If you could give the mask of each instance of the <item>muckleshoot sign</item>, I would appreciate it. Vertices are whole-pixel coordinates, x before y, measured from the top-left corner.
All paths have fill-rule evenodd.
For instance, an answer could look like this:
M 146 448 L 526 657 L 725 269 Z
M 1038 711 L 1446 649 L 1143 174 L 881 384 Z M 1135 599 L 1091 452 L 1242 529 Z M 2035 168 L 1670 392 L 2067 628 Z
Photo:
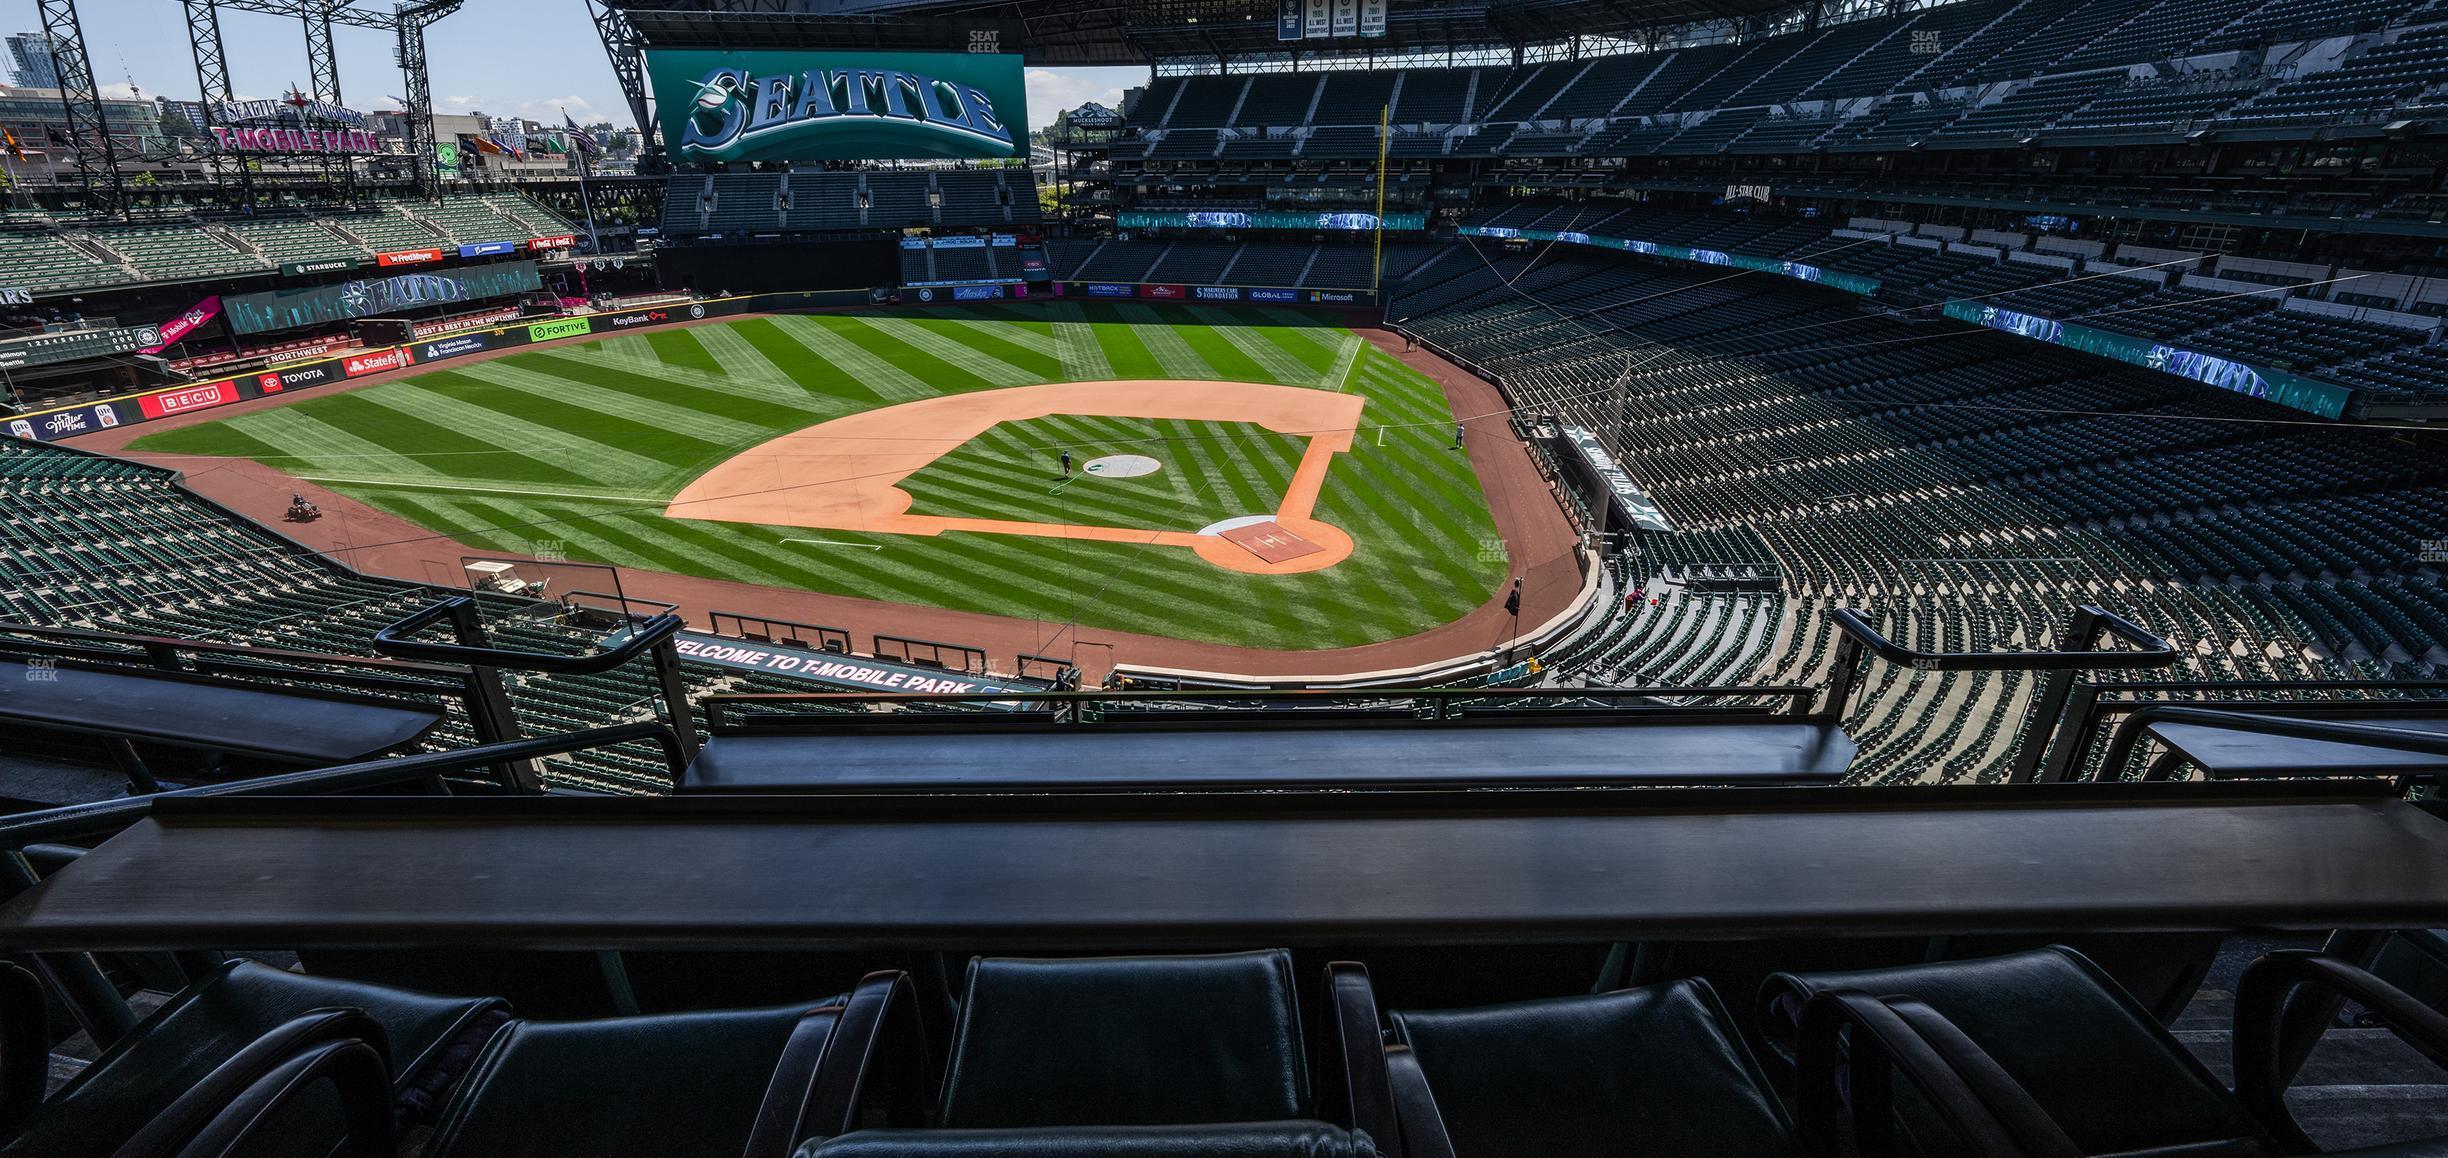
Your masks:
M 709 162 L 923 158 L 1000 158 L 1026 155 L 1024 86 L 1020 55 L 994 53 L 793 52 L 654 49 L 646 53 L 666 141 L 678 160 Z

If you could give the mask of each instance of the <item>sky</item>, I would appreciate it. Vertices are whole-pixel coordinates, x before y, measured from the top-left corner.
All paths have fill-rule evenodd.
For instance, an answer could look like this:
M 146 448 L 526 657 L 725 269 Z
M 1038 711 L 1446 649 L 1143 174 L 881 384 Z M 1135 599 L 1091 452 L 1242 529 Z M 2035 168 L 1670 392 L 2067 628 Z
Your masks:
M 427 29 L 428 66 L 436 111 L 520 116 L 556 123 L 563 107 L 583 122 L 602 118 L 626 127 L 631 120 L 582 0 L 469 0 L 462 10 Z M 79 0 L 79 12 L 97 82 L 111 95 L 126 95 L 131 84 L 147 96 L 197 97 L 194 67 L 178 0 Z M 308 83 L 303 32 L 297 22 L 277 16 L 223 10 L 222 29 L 232 85 L 243 99 L 271 98 Z M 405 85 L 393 60 L 391 35 L 370 29 L 335 27 L 333 37 L 340 64 L 343 104 L 363 111 L 394 107 Z M 1048 125 L 1057 113 L 1091 100 L 1117 107 L 1124 87 L 1145 83 L 1145 68 L 1031 69 L 1027 73 L 1029 126 Z M 9 0 L 14 20 L 0 18 L 8 34 L 38 27 L 33 0 Z M 391 4 L 377 0 L 360 6 L 387 10 Z

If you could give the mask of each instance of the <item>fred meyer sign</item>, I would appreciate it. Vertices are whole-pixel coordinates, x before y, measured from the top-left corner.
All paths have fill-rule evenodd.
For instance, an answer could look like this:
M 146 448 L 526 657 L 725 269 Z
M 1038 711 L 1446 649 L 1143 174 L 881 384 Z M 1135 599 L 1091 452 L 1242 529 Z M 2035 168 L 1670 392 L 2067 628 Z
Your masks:
M 665 139 L 682 161 L 753 161 L 915 158 L 1000 158 L 1026 155 L 1026 119 L 1021 59 L 1017 54 L 743 51 L 651 49 L 647 54 Z

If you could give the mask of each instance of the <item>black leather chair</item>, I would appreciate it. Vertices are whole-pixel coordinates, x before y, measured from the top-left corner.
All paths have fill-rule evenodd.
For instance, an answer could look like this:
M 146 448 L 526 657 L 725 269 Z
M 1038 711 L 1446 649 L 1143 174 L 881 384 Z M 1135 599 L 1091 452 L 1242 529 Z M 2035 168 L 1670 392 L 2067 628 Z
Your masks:
M 1392 1051 L 1383 1094 L 1365 1077 L 1346 1087 L 1356 1118 L 1363 1120 L 1391 1101 L 1405 1155 L 1538 1155 L 1751 1156 L 1765 1158 L 1802 1153 L 1782 1108 L 1708 983 L 1694 979 L 1617 992 L 1460 1009 L 1390 1013 Z M 1345 962 L 1329 968 L 1340 1048 L 1351 1053 L 1345 1071 L 1360 1075 L 1378 1046 L 1378 1018 L 1363 968 Z
M 1316 1119 L 1289 954 L 1279 950 L 1206 956 L 1054 959 L 978 958 L 969 966 L 933 1130 L 857 1134 L 824 1140 L 810 1151 L 826 1155 L 1103 1154 L 1133 1157 L 1178 1154 L 1374 1154 L 1369 1138 Z
M 2305 953 L 2273 953 L 2248 969 L 2238 992 L 2235 1050 L 2241 1097 L 2230 1092 L 2144 1008 L 2081 954 L 2060 946 L 1994 958 L 1845 973 L 1779 975 L 1762 989 L 1762 1023 L 1802 1048 L 1812 1009 L 1844 997 L 1857 1009 L 1881 1004 L 1907 1017 L 1925 1040 L 1937 1043 L 1953 1070 L 1980 1083 L 1985 1103 L 2009 1119 L 2023 1101 L 2046 1118 L 2016 1127 L 2023 1137 L 2063 1140 L 2037 1152 L 2050 1154 L 2240 1158 L 2317 1152 L 2295 1127 L 2282 1101 L 2286 1056 L 2300 1056 L 2307 1043 L 2282 1041 L 2285 993 L 2304 983 L 2323 984 L 2363 1003 L 2438 1058 L 2448 1058 L 2448 1020 L 2351 965 Z M 1906 1149 L 1925 1156 L 1967 1152 L 1955 1124 L 1936 1122 L 1926 1104 L 1898 1097 L 1894 1125 Z M 2448 1157 L 2448 1139 L 2345 1152 L 2379 1158 Z
M 338 1105 L 255 1124 L 253 1137 L 263 1153 L 329 1153 L 354 1120 L 362 1124 L 367 1098 L 385 1106 L 386 1128 L 427 1118 L 438 1093 L 449 1088 L 479 1045 L 508 1019 L 507 1008 L 497 1000 L 441 997 L 361 983 L 304 976 L 240 960 L 223 966 L 169 999 L 46 1101 L 41 1099 L 48 1038 L 40 1021 L 41 995 L 31 975 L 12 966 L 0 968 L 0 995 L 0 1124 L 14 1124 L 0 1155 L 68 1158 L 149 1152 L 156 1146 L 182 1146 L 232 1099 L 308 1052 L 321 1056 L 303 1072 L 343 1075 Z M 368 1096 L 353 1095 L 366 1084 L 345 1079 L 369 1076 L 378 1083 Z
M 1139 1126 L 1282 1121 L 1309 1118 L 1312 1107 L 1289 954 L 1279 951 L 1206 956 L 1061 959 L 979 958 L 968 969 L 937 1121 L 941 1127 Z
M 908 978 L 902 973 L 877 973 L 844 998 L 820 1004 L 553 1023 L 513 1022 L 489 1043 L 444 1109 L 423 1154 L 428 1158 L 665 1158 L 682 1154 L 782 1158 L 807 1137 L 842 1135 L 866 1124 L 899 1125 L 892 1112 L 915 1101 L 923 1062 L 910 1053 L 916 1030 L 901 1023 L 911 1003 Z
M 1839 990 L 1910 998 L 1931 1007 L 1986 1053 L 2066 1131 L 2083 1153 L 2149 1152 L 2155 1147 L 2198 1146 L 2202 1155 L 2261 1152 L 2268 1138 L 2210 1072 L 2151 1015 L 2079 952 L 2057 946 L 1991 958 L 1843 972 L 1775 975 L 1762 987 L 1761 1025 L 1771 1039 L 1793 1040 L 1802 1005 L 1818 994 Z M 1953 1153 L 1947 1132 L 1900 1098 L 1904 1135 L 1923 1154 Z

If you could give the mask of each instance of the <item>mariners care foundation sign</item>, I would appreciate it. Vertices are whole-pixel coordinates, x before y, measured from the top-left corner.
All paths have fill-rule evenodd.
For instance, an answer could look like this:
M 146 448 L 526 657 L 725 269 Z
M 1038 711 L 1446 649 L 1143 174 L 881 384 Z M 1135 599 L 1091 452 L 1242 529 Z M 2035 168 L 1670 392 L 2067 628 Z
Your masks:
M 937 53 L 650 50 L 648 56 L 665 138 L 682 160 L 727 161 L 1012 157 L 1026 155 L 1024 88 L 1020 56 L 1006 53 Z

